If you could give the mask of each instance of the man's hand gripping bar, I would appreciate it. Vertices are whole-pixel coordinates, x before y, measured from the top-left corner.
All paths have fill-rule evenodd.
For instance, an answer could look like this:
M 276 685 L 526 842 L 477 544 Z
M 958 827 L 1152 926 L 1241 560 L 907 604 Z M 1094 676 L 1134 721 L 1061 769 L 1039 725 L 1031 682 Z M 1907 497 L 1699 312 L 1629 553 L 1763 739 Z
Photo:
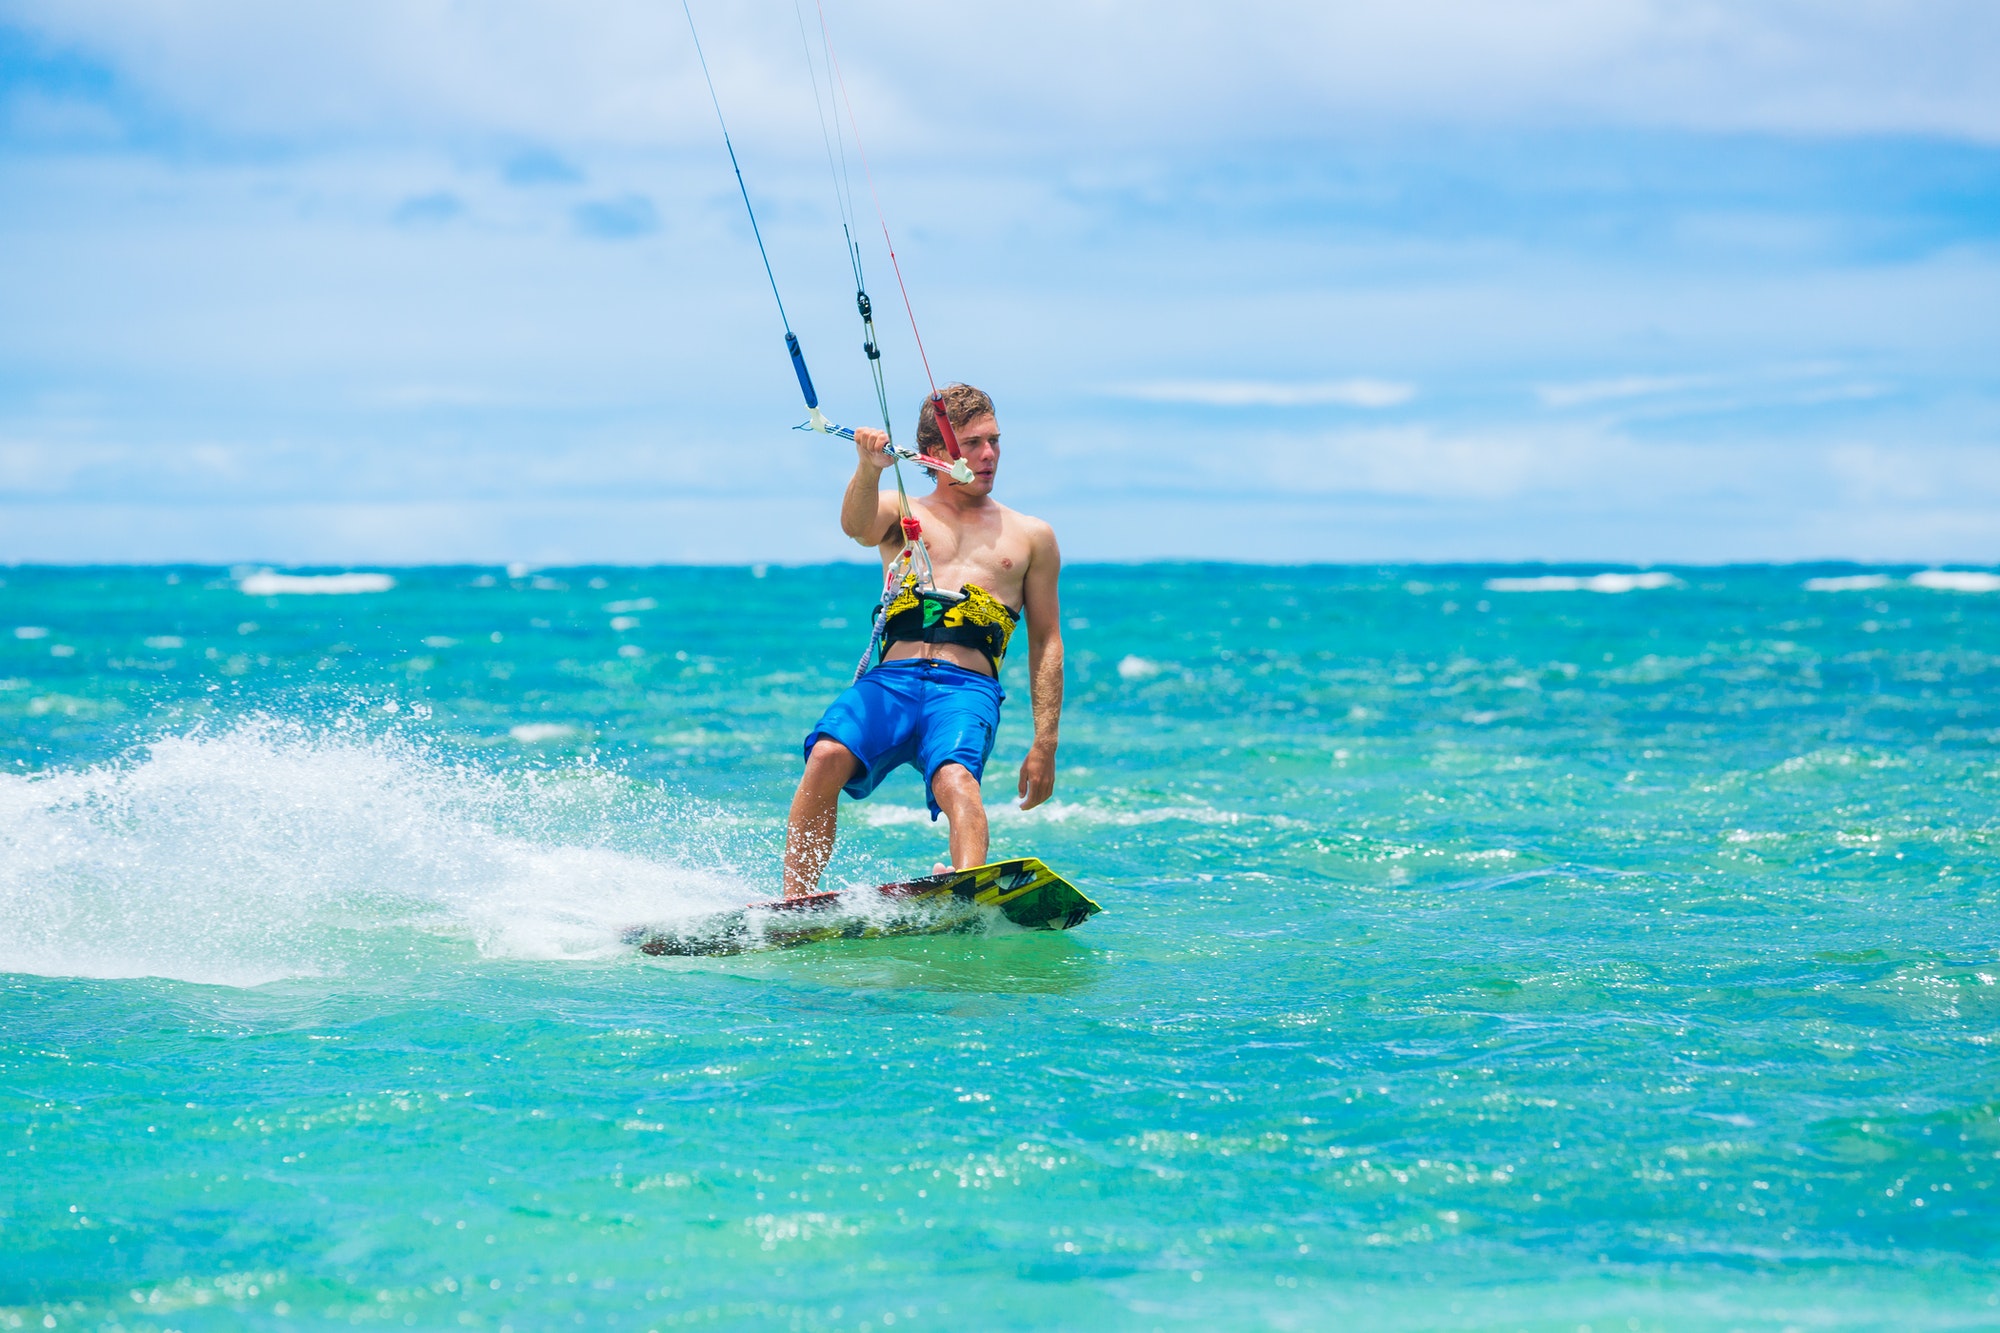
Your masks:
M 885 446 L 882 452 L 950 477 L 961 484 L 969 484 L 975 480 L 975 475 L 963 458 L 957 458 L 948 464 L 924 454 L 894 444 Z M 853 429 L 832 423 L 815 407 L 809 407 L 809 421 L 794 428 L 834 436 L 852 441 L 856 437 Z

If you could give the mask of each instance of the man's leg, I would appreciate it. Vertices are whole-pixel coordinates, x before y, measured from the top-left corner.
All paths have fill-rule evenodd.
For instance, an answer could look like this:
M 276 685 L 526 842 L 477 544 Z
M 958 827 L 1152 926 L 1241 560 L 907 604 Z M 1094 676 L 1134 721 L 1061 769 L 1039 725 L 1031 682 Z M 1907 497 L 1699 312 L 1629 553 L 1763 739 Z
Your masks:
M 979 780 L 962 764 L 949 762 L 939 766 L 931 780 L 932 797 L 949 820 L 951 857 L 954 870 L 985 864 L 989 843 L 987 816 L 983 806 Z
M 853 753 L 839 742 L 823 737 L 817 741 L 807 759 L 805 771 L 790 808 L 783 876 L 785 897 L 797 897 L 814 892 L 833 849 L 837 828 L 837 803 L 843 786 L 854 776 L 857 762 Z

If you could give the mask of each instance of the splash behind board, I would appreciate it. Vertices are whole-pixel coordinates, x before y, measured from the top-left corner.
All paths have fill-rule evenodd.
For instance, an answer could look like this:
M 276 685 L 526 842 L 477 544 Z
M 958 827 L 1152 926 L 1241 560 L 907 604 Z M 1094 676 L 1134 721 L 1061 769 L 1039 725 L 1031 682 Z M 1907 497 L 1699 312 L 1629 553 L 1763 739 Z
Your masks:
M 622 938 L 651 955 L 725 955 L 756 948 L 789 947 L 827 940 L 953 933 L 981 929 L 985 919 L 982 909 L 995 909 L 1014 925 L 1028 929 L 1065 930 L 1074 927 L 1102 909 L 1037 858 L 1019 858 L 862 890 L 823 893 L 751 904 L 744 908 L 670 926 L 632 928 Z

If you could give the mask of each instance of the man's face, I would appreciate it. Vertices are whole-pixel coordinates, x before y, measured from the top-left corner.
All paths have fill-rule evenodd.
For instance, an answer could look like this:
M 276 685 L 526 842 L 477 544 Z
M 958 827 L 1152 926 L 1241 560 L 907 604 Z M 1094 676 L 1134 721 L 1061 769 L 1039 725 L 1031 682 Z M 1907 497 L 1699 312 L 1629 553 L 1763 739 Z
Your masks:
M 971 419 L 956 428 L 956 435 L 963 457 L 975 475 L 972 483 L 960 484 L 941 477 L 939 485 L 954 488 L 961 493 L 977 496 L 989 495 L 993 489 L 1000 453 L 1000 433 L 995 416 L 989 412 Z

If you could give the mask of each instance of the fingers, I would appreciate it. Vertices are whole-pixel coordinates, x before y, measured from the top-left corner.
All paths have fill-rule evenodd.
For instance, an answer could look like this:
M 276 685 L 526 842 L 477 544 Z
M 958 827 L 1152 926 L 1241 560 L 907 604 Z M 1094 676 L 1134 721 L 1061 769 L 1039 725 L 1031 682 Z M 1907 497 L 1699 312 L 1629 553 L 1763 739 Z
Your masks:
M 1018 785 L 1019 808 L 1025 811 L 1036 807 L 1048 799 L 1053 792 L 1054 776 L 1051 771 L 1028 764 L 1023 764 Z
M 885 450 L 888 440 L 886 432 L 869 428 L 857 428 L 854 433 L 854 441 L 859 459 L 879 472 L 887 468 L 893 460 Z

